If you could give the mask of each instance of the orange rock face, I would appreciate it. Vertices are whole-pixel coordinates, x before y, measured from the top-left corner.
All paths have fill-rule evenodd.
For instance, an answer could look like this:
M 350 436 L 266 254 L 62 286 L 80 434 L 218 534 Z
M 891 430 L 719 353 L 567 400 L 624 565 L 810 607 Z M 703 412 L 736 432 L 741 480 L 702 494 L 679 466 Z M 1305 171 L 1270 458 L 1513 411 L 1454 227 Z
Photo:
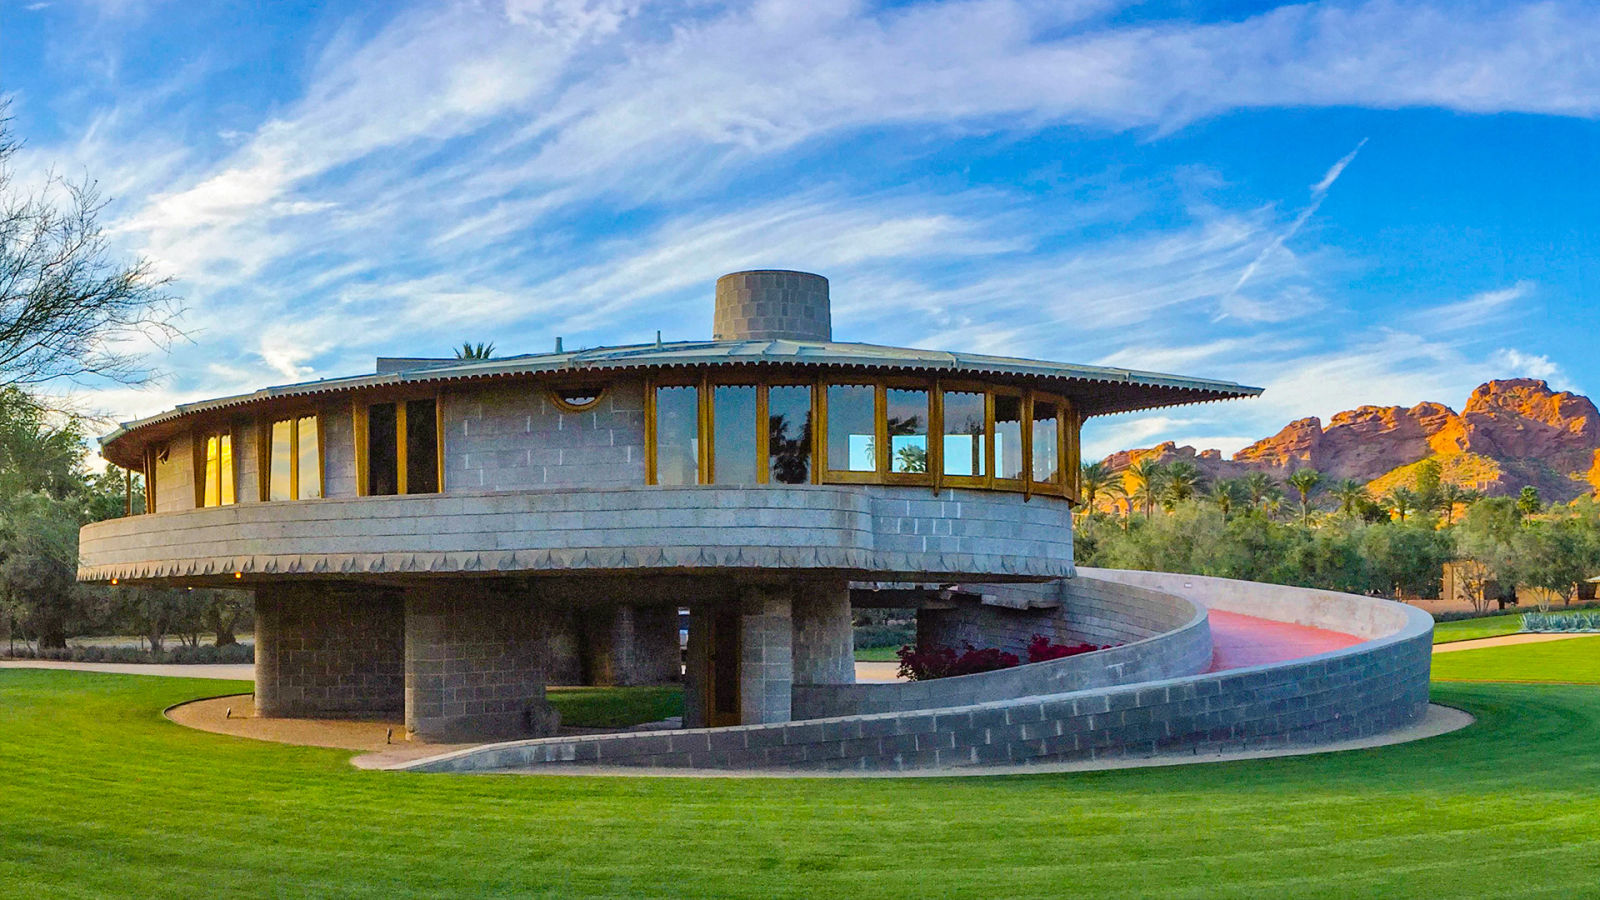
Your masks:
M 1364 406 L 1335 415 L 1325 427 L 1316 416 L 1292 422 L 1275 435 L 1252 444 L 1225 461 L 1219 453 L 1165 443 L 1154 448 L 1118 452 L 1105 461 L 1117 470 L 1145 457 L 1164 461 L 1190 459 L 1211 477 L 1233 477 L 1252 470 L 1266 470 L 1282 477 L 1300 467 L 1316 468 L 1331 482 L 1348 478 L 1368 483 L 1430 456 L 1449 460 L 1464 455 L 1476 460 L 1473 465 L 1447 466 L 1446 471 L 1489 472 L 1488 480 L 1475 486 L 1497 494 L 1517 493 L 1525 484 L 1537 487 L 1546 500 L 1565 501 L 1600 488 L 1600 413 L 1588 398 L 1567 392 L 1555 392 L 1541 379 L 1514 379 L 1488 382 L 1474 390 L 1460 414 L 1440 403 L 1426 402 L 1411 408 Z

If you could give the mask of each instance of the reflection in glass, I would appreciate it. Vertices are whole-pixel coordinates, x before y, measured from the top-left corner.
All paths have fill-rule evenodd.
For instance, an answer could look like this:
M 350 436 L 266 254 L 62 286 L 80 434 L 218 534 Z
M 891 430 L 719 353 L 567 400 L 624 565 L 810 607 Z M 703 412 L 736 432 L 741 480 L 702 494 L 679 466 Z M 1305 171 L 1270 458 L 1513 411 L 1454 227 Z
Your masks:
M 755 484 L 757 479 L 756 423 L 757 419 L 756 387 L 747 385 L 720 385 L 713 388 L 713 482 L 720 484 Z
M 372 404 L 368 410 L 368 453 L 367 494 L 372 497 L 398 494 L 398 466 L 397 421 L 396 405 L 392 403 Z
M 292 481 L 292 470 L 294 462 L 293 425 L 292 419 L 273 422 L 270 437 L 270 466 L 268 476 L 268 500 L 285 500 L 293 498 Z
M 698 453 L 699 435 L 698 412 L 698 389 L 693 386 L 670 386 L 657 388 L 655 404 L 656 417 L 655 438 L 656 483 L 663 485 L 686 485 L 698 483 Z
M 296 479 L 298 499 L 313 499 L 321 497 L 320 448 L 318 429 L 318 420 L 314 415 L 297 419 L 295 436 L 297 466 Z
M 886 414 L 890 448 L 890 471 L 898 473 L 928 473 L 927 435 L 928 411 L 928 391 L 918 389 L 891 389 L 886 390 Z
M 210 507 L 235 503 L 231 442 L 231 434 L 207 436 L 202 506 Z
M 835 471 L 873 472 L 877 470 L 874 441 L 876 431 L 875 414 L 875 388 L 871 385 L 836 385 L 827 387 L 828 468 Z
M 1056 483 L 1059 476 L 1059 425 L 1057 404 L 1036 399 L 1033 405 L 1032 440 L 1032 477 L 1035 482 Z
M 437 422 L 436 401 L 429 399 L 410 401 L 406 403 L 406 468 L 407 474 L 406 491 L 409 494 L 438 492 Z
M 789 484 L 809 483 L 810 475 L 812 431 L 811 410 L 811 390 L 809 386 L 773 386 L 768 389 L 768 456 L 769 478 L 772 483 Z
M 995 473 L 997 478 L 1019 480 L 1024 478 L 1022 444 L 1022 402 L 1020 397 L 996 393 L 994 400 L 995 419 L 994 452 L 996 463 Z
M 951 476 L 984 476 L 988 470 L 987 452 L 984 439 L 985 425 L 985 398 L 983 392 L 944 391 L 943 396 L 943 474 Z

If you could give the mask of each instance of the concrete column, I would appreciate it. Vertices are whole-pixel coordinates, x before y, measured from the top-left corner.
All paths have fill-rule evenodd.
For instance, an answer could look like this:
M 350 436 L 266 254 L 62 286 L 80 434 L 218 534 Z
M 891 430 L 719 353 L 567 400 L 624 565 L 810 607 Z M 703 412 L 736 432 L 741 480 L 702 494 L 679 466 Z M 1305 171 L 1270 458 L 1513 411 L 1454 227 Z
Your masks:
M 683 723 L 685 728 L 698 728 L 707 726 L 706 693 L 707 689 L 706 680 L 709 676 L 708 621 L 714 607 L 711 603 L 699 602 L 690 605 L 690 620 L 684 672 L 684 712 Z
M 404 706 L 404 624 L 402 603 L 396 595 L 376 588 L 310 582 L 259 585 L 256 590 L 255 697 L 256 715 L 266 717 L 369 717 L 398 715 Z
M 741 724 L 785 723 L 791 719 L 791 695 L 794 678 L 793 631 L 792 611 L 795 588 L 790 585 L 762 585 L 749 585 L 740 602 L 741 655 L 740 692 Z
M 800 585 L 793 603 L 793 679 L 796 684 L 855 684 L 852 616 L 848 583 L 842 580 L 837 582 L 811 582 Z
M 556 731 L 558 716 L 545 698 L 543 618 L 537 605 L 496 582 L 468 579 L 428 581 L 407 590 L 405 605 L 405 713 L 407 729 L 423 737 L 438 740 L 548 736 Z
M 587 683 L 595 685 L 642 685 L 672 683 L 679 680 L 679 650 L 676 606 L 640 606 L 624 604 L 594 608 L 585 612 L 588 671 Z

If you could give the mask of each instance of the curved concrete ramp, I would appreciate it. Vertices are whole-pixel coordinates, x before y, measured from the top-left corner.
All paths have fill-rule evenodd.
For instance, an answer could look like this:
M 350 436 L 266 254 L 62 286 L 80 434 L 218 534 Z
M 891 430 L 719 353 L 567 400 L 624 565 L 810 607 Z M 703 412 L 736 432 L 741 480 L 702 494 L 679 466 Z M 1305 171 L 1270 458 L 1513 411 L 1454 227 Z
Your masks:
M 1199 605 L 1244 639 L 1222 643 L 1224 668 L 1187 675 L 925 709 L 841 716 L 767 725 L 532 740 L 482 746 L 398 766 L 413 771 L 464 772 L 565 765 L 804 771 L 888 771 L 975 766 L 1024 766 L 1072 760 L 1142 758 L 1175 753 L 1207 754 L 1318 746 L 1365 739 L 1420 722 L 1428 707 L 1432 618 L 1418 609 L 1374 598 L 1197 576 L 1087 569 L 1080 574 L 1096 582 L 1140 589 L 1119 596 L 1176 597 Z

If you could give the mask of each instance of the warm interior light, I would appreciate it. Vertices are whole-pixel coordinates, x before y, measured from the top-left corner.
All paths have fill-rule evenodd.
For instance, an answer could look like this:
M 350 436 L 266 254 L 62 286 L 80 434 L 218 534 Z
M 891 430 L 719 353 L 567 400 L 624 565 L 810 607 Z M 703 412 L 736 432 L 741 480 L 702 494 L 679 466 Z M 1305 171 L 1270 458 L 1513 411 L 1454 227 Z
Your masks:
M 237 579 L 241 579 L 242 577 L 242 572 L 236 572 L 235 574 L 235 578 Z

